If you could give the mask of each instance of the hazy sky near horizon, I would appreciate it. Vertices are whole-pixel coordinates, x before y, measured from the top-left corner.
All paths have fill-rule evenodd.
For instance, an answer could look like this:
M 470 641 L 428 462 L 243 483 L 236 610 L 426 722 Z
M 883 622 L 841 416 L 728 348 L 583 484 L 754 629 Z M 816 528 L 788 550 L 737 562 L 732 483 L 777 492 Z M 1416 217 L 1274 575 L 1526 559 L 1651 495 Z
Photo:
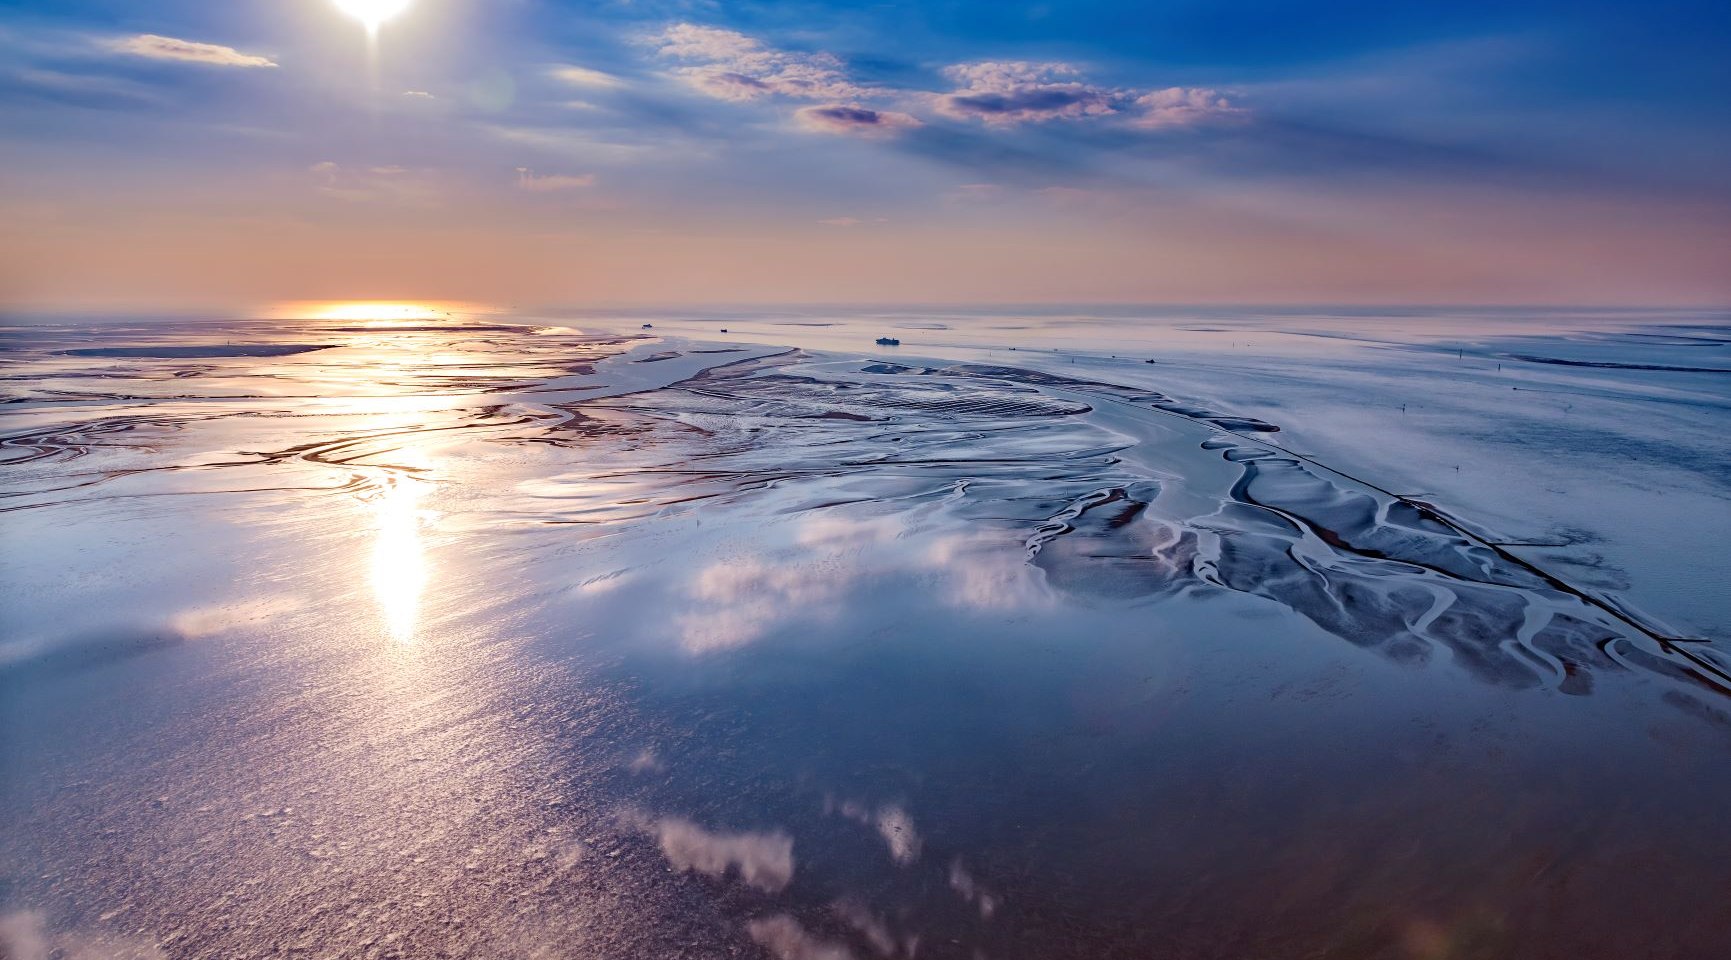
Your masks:
M 1290 0 L 950 0 L 916 3 L 497 0 L 416 0 L 379 30 L 376 50 L 333 0 L 0 0 L 0 306 L 235 304 L 306 298 L 462 299 L 527 304 L 814 302 L 1515 302 L 1689 304 L 1731 302 L 1731 56 L 1731 8 L 1720 2 L 1294 2 Z

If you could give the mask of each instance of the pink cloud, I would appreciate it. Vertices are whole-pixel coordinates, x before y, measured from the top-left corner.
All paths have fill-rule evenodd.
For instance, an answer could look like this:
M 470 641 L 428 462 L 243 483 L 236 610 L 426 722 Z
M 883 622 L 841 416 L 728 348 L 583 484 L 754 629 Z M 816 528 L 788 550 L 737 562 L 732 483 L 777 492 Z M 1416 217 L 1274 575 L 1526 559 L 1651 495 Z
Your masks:
M 573 175 L 538 175 L 528 168 L 517 168 L 517 188 L 531 192 L 550 192 L 586 188 L 594 185 L 596 178 L 593 174 Z
M 731 30 L 681 23 L 668 28 L 653 39 L 661 55 L 693 64 L 674 71 L 696 90 L 718 99 L 744 101 L 770 95 L 817 100 L 855 100 L 868 92 L 845 77 L 841 60 L 825 52 L 803 53 L 774 49 L 749 36 Z
M 682 59 L 720 61 L 749 56 L 761 51 L 763 46 L 756 40 L 736 31 L 685 23 L 680 23 L 669 27 L 656 38 L 662 54 Z
M 1153 91 L 1104 87 L 1084 80 L 1079 66 L 1058 62 L 988 61 L 952 66 L 944 71 L 961 89 L 935 97 L 936 110 L 948 116 L 1000 125 L 1125 116 L 1131 125 L 1146 129 L 1185 127 L 1247 116 L 1248 111 L 1232 102 L 1217 89 L 1173 87 Z

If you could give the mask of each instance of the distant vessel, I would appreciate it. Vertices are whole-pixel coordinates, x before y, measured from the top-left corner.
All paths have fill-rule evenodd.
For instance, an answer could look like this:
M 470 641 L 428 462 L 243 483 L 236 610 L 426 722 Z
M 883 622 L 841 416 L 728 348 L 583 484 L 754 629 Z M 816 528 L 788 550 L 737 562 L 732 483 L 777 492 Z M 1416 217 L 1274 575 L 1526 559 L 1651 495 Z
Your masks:
M 642 329 L 653 329 L 653 324 L 651 323 L 642 323 Z
M 881 337 L 876 340 L 877 345 L 888 346 L 898 346 L 902 343 L 899 339 L 888 337 Z

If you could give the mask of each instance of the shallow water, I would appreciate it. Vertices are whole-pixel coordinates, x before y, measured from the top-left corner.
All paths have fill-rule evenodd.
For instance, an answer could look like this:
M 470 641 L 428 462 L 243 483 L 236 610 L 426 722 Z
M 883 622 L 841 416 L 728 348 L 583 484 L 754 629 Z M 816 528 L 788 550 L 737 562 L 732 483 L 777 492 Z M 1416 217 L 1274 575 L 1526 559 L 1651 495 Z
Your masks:
M 6 601 L 0 650 L 3 937 L 77 956 L 1144 957 L 1710 957 L 1730 935 L 1731 665 L 1723 553 L 1731 491 L 1726 425 L 1731 334 L 1711 315 L 984 315 L 912 313 L 874 316 L 431 317 L 37 322 L 8 326 L 0 465 Z

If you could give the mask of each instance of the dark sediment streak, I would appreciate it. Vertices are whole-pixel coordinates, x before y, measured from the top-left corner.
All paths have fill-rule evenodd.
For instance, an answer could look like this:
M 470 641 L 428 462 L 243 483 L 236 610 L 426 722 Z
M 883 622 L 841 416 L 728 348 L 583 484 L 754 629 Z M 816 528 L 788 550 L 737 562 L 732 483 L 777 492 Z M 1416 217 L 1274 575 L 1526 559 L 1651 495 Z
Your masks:
M 1521 354 L 1509 354 L 1509 358 L 1534 363 L 1589 368 L 1642 371 L 1731 374 L 1731 368 L 1712 368 L 1688 366 L 1600 361 L 1577 360 Z

